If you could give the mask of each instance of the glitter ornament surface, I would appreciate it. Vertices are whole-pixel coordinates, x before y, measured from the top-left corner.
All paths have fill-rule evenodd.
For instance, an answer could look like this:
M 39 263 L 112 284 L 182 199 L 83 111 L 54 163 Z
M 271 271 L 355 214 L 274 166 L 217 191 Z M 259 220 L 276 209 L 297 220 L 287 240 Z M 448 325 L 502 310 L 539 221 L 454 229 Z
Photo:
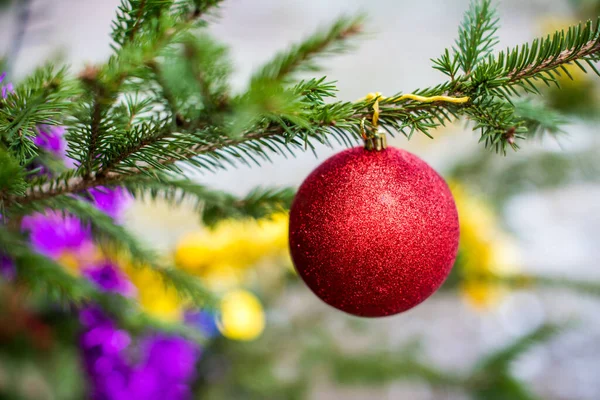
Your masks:
M 326 303 L 350 314 L 366 317 L 388 316 L 408 310 L 428 298 L 440 287 L 452 268 L 457 252 L 459 237 L 458 217 L 454 201 L 446 183 L 431 167 L 415 155 L 400 149 L 390 148 L 380 151 L 368 151 L 362 148 L 352 148 L 331 157 L 310 174 L 301 186 L 291 208 L 289 237 L 292 259 L 299 274 L 312 291 Z

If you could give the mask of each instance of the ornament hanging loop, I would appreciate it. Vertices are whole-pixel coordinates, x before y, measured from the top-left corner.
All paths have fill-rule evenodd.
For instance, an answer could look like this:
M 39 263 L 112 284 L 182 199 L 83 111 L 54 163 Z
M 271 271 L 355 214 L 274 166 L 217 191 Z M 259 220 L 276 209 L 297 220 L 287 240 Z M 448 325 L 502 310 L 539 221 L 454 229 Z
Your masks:
M 387 148 L 387 144 L 386 133 L 383 129 L 379 128 L 372 128 L 376 131 L 371 135 L 363 140 L 365 144 L 364 148 L 369 151 L 381 151 Z
M 386 132 L 378 126 L 379 118 L 379 98 L 381 97 L 380 93 L 374 94 L 375 101 L 373 107 L 373 114 L 372 119 L 371 130 L 370 134 L 367 134 L 365 128 L 365 117 L 361 121 L 361 133 L 365 144 L 364 148 L 369 151 L 381 151 L 387 148 L 387 143 Z

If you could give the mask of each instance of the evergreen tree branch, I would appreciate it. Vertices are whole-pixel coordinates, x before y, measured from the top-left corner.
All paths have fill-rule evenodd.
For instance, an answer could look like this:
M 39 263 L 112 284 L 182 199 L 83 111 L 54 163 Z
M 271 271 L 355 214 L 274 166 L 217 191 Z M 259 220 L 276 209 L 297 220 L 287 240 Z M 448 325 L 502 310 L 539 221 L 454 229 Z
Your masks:
M 136 36 L 146 23 L 150 23 L 153 19 L 158 18 L 161 14 L 168 9 L 170 1 L 160 0 L 122 0 L 117 9 L 116 17 L 112 24 L 112 30 L 111 35 L 116 45 L 121 47 L 128 43 L 133 42 L 136 38 Z
M 102 163 L 101 155 L 105 154 L 113 141 L 114 133 L 119 131 L 119 127 L 114 125 L 114 104 L 129 81 L 137 79 L 147 79 L 147 70 L 168 46 L 195 26 L 200 13 L 181 15 L 186 8 L 183 3 L 178 6 L 179 13 L 164 14 L 169 8 L 169 3 L 163 0 L 123 1 L 121 12 L 118 16 L 114 33 L 115 41 L 121 46 L 102 68 L 87 67 L 81 75 L 81 81 L 89 87 L 92 95 L 84 96 L 79 102 L 83 104 L 72 124 L 74 129 L 69 130 L 68 140 L 72 143 L 69 154 L 79 162 L 83 178 L 90 181 L 92 170 L 96 170 Z M 139 21 L 138 14 L 142 15 L 143 23 Z M 142 29 L 148 23 L 148 29 Z
M 156 178 L 144 176 L 136 177 L 131 177 L 122 181 L 119 186 L 126 188 L 136 197 L 148 197 L 153 200 L 159 198 L 163 199 L 173 204 L 178 204 L 186 199 L 193 200 L 197 209 L 201 213 L 204 224 L 212 225 L 223 219 L 232 219 L 251 218 L 258 219 L 267 217 L 278 211 L 289 209 L 295 193 L 291 188 L 271 189 L 257 188 L 241 198 L 225 192 L 210 189 L 187 179 L 179 179 L 160 175 Z
M 141 244 L 124 228 L 114 222 L 112 218 L 102 212 L 86 201 L 70 196 L 59 196 L 43 201 L 38 201 L 28 209 L 22 208 L 22 212 L 29 213 L 33 211 L 43 212 L 50 209 L 68 213 L 74 215 L 84 223 L 90 224 L 95 238 L 108 247 L 109 253 L 127 256 L 133 266 L 141 268 L 149 268 L 158 273 L 166 285 L 174 287 L 180 295 L 201 307 L 208 308 L 214 307 L 216 303 L 212 295 L 202 285 L 197 278 L 166 264 L 161 261 L 161 257 Z
M 133 26 L 131 30 L 127 35 L 127 39 L 130 41 L 134 39 L 137 32 L 141 24 L 142 16 L 144 13 L 144 8 L 146 4 L 146 0 L 140 0 L 137 11 L 135 20 L 134 21 Z
M 516 117 L 524 122 L 530 137 L 535 136 L 540 137 L 546 134 L 556 137 L 565 133 L 563 128 L 569 121 L 567 117 L 556 111 L 549 108 L 544 104 L 529 100 L 519 99 L 513 102 Z
M 455 43 L 456 47 L 454 50 L 456 55 L 457 62 L 464 74 L 468 76 L 476 65 L 493 51 L 493 47 L 499 42 L 496 33 L 499 27 L 499 19 L 497 16 L 491 0 L 472 0 L 468 10 L 465 14 L 464 19 L 459 29 L 459 36 Z
M 154 60 L 150 61 L 147 64 L 154 74 L 155 78 L 154 79 L 162 92 L 162 97 L 166 100 L 166 104 L 170 113 L 172 114 L 173 118 L 173 124 L 179 127 L 184 124 L 184 117 L 180 114 L 178 105 L 176 97 L 174 93 L 164 79 L 162 70 L 159 64 Z M 105 166 L 103 170 L 108 170 L 113 166 Z
M 35 292 L 43 292 L 51 298 L 62 302 L 66 301 L 79 304 L 88 299 L 95 297 L 96 291 L 90 283 L 82 280 L 70 274 L 61 266 L 52 260 L 32 251 L 21 235 L 10 230 L 5 225 L 0 225 L 0 249 L 2 254 L 8 256 L 15 264 L 17 271 L 17 280 L 27 285 L 29 289 Z
M 234 100 L 235 118 L 245 120 L 241 134 L 229 135 L 228 126 L 211 125 L 203 120 L 176 130 L 161 118 L 133 126 L 122 147 L 117 144 L 121 136 L 100 146 L 105 154 L 110 151 L 99 173 L 86 176 L 71 176 L 66 182 L 62 177 L 48 184 L 31 188 L 22 200 L 26 203 L 67 193 L 75 193 L 99 185 L 114 185 L 123 179 L 121 175 L 153 174 L 158 170 L 179 172 L 176 162 L 183 162 L 201 168 L 217 169 L 225 162 L 249 159 L 258 163 L 257 157 L 268 159 L 267 151 L 282 152 L 295 148 L 310 148 L 312 141 L 329 143 L 330 137 L 348 144 L 360 136 L 359 125 L 363 118 L 371 119 L 374 100 L 366 100 L 350 103 L 325 103 L 323 99 L 332 95 L 331 90 L 326 84 L 305 82 L 288 91 L 264 83 L 252 86 L 246 95 Z M 516 148 L 515 138 L 524 137 L 530 118 L 526 116 L 520 117 L 508 96 L 513 85 L 535 74 L 579 57 L 590 57 L 597 52 L 598 31 L 588 24 L 556 35 L 553 39 L 544 40 L 511 52 L 508 56 L 488 57 L 486 61 L 480 61 L 483 51 L 465 58 L 465 64 L 475 63 L 473 71 L 468 77 L 456 77 L 455 81 L 422 90 L 414 91 L 415 95 L 435 98 L 439 96 L 466 96 L 470 100 L 460 105 L 444 101 L 429 101 L 405 100 L 402 94 L 380 101 L 380 126 L 391 132 L 400 131 L 408 137 L 417 131 L 427 134 L 430 129 L 464 115 L 475 121 L 475 127 L 482 130 L 482 142 L 504 152 L 507 145 Z M 335 25 L 328 35 L 315 35 L 320 41 L 313 38 L 306 42 L 313 45 L 299 46 L 289 54 L 263 70 L 262 78 L 278 79 L 295 68 L 298 60 L 310 59 L 312 52 L 303 50 L 319 48 L 325 38 L 336 37 L 354 23 Z M 479 33 L 471 35 L 478 41 L 492 40 L 490 36 Z M 144 55 L 141 60 L 154 60 L 155 51 L 150 51 L 148 58 Z M 252 118 L 244 119 L 251 106 L 259 109 L 250 111 Z M 513 75 L 496 78 L 508 71 Z M 7 204 L 18 200 L 8 197 Z M 481 49 L 487 49 L 488 45 L 482 44 Z M 165 36 L 159 32 L 155 38 Z M 492 15 L 486 11 L 478 14 Z
M 585 71 L 586 69 L 582 62 L 586 63 L 589 69 L 597 73 L 593 62 L 597 61 L 600 51 L 600 24 L 589 21 L 587 23 L 573 26 L 566 30 L 557 32 L 552 36 L 534 40 L 531 44 L 527 44 L 502 52 L 495 57 L 491 56 L 476 69 L 472 83 L 482 91 L 489 91 L 501 96 L 507 96 L 508 91 L 515 91 L 512 87 L 516 86 L 527 92 L 539 94 L 535 81 L 540 81 L 547 85 L 558 83 L 555 79 L 563 73 L 570 77 L 564 66 L 573 64 Z
M 342 384 L 348 385 L 369 384 L 382 384 L 392 381 L 417 379 L 424 381 L 433 386 L 440 387 L 452 387 L 459 388 L 464 386 L 464 378 L 455 374 L 440 370 L 423 362 L 416 360 L 413 355 L 407 355 L 405 351 L 396 352 L 382 351 L 365 355 L 351 356 L 328 352 L 323 353 L 331 369 L 335 380 Z
M 89 305 L 90 301 L 102 306 L 103 310 L 107 311 L 118 319 L 120 325 L 132 331 L 143 329 L 154 328 L 162 331 L 180 334 L 197 342 L 202 343 L 204 339 L 197 330 L 175 323 L 165 323 L 156 319 L 140 310 L 138 304 L 134 301 L 117 294 L 104 292 L 86 279 L 71 274 L 61 265 L 55 261 L 40 254 L 33 252 L 21 235 L 12 232 L 0 225 L 0 250 L 3 255 L 7 255 L 14 261 L 17 271 L 16 279 L 18 284 L 24 285 L 30 292 L 38 294 L 43 293 L 51 300 L 67 306 L 78 306 Z
M 31 76 L 20 83 L 13 93 L 6 93 L 6 98 L 0 98 L 0 140 L 22 164 L 26 164 L 39 153 L 33 142 L 33 138 L 37 133 L 37 124 L 58 125 L 64 117 L 63 113 L 67 112 L 72 105 L 71 100 L 78 92 L 78 88 L 66 77 L 67 69 L 56 70 L 50 65 L 38 69 Z
M 3 214 L 4 208 L 4 200 L 10 196 L 20 197 L 26 194 L 27 185 L 28 186 L 25 180 L 25 174 L 18 160 L 13 157 L 9 152 L 0 146 L 0 214 Z
M 357 16 L 353 17 L 340 17 L 329 27 L 315 33 L 300 43 L 293 46 L 287 51 L 282 52 L 276 55 L 274 59 L 262 67 L 251 79 L 251 85 L 265 80 L 276 81 L 281 81 L 297 70 L 302 69 L 312 71 L 316 70 L 317 68 L 313 61 L 316 56 L 321 56 L 326 53 L 333 54 L 338 53 L 346 49 L 348 39 L 360 33 L 364 22 L 364 16 Z
M 492 353 L 479 362 L 475 368 L 474 377 L 480 377 L 482 373 L 492 378 L 506 372 L 510 367 L 512 362 L 529 350 L 533 346 L 547 341 L 555 337 L 566 329 L 565 327 L 554 324 L 544 324 L 532 332 L 520 338 L 514 342 Z
M 82 165 L 84 179 L 89 179 L 97 161 L 97 155 L 99 138 L 104 127 L 102 119 L 107 110 L 107 103 L 113 102 L 102 94 L 103 90 L 95 78 L 88 75 L 85 78 L 89 83 L 91 95 L 91 113 L 89 121 L 89 127 L 88 145 L 85 151 L 85 155 L 83 159 L 84 163 Z M 89 68 L 88 73 L 94 74 L 93 68 Z

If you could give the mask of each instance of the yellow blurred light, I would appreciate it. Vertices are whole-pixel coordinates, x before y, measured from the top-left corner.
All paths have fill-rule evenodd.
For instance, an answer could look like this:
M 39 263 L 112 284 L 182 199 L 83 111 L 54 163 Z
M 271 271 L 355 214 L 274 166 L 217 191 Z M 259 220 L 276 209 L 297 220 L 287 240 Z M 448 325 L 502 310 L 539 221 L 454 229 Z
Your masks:
M 261 261 L 269 257 L 276 258 L 287 252 L 288 215 L 284 213 L 274 214 L 270 219 L 256 220 L 227 220 L 220 223 L 213 229 L 194 233 L 184 236 L 178 244 L 175 251 L 175 260 L 179 267 L 208 281 L 210 285 L 224 289 L 230 288 L 233 281 L 240 283 L 246 270 L 257 265 Z
M 202 273 L 198 274 L 205 286 L 211 290 L 217 292 L 224 292 L 240 286 L 242 284 L 244 277 L 244 272 L 238 268 L 227 264 L 213 264 L 203 269 Z
M 211 233 L 207 232 L 196 232 L 187 235 L 182 238 L 178 244 L 175 251 L 175 259 L 179 267 L 191 273 L 198 273 L 206 266 L 219 260 L 222 255 L 226 254 L 230 239 L 224 232 L 215 232 Z
M 472 280 L 466 280 L 460 284 L 460 290 L 463 297 L 471 306 L 478 310 L 486 310 L 498 305 L 506 294 L 506 289 L 497 285 L 493 285 L 488 282 L 479 282 Z
M 65 268 L 71 273 L 77 275 L 80 273 L 80 264 L 79 260 L 77 256 L 71 252 L 65 252 L 61 254 L 57 260 L 57 262 Z
M 93 244 L 85 245 L 75 251 L 65 251 L 58 257 L 57 262 L 72 274 L 77 275 L 81 272 L 81 267 L 89 266 L 100 262 L 106 258 L 104 254 Z
M 221 333 L 226 337 L 233 340 L 246 341 L 250 341 L 259 337 L 264 330 L 265 326 L 265 316 L 263 308 L 257 297 L 248 291 L 244 290 L 236 290 L 226 294 L 221 300 L 220 309 L 220 317 L 217 325 Z
M 145 312 L 161 320 L 168 322 L 172 322 L 181 320 L 183 313 L 183 303 L 176 289 L 166 284 L 157 272 L 143 266 L 137 268 L 129 265 L 124 268 L 131 281 L 137 287 L 137 298 L 140 305 Z
M 502 278 L 506 278 L 518 272 L 519 261 L 517 248 L 507 235 L 500 228 L 496 217 L 490 208 L 482 200 L 471 195 L 458 182 L 451 182 L 450 185 L 458 210 L 461 234 L 460 241 L 460 249 L 461 259 L 459 273 L 461 277 L 460 289 L 467 302 L 478 309 L 486 309 L 498 304 L 506 293 L 506 284 L 502 282 Z

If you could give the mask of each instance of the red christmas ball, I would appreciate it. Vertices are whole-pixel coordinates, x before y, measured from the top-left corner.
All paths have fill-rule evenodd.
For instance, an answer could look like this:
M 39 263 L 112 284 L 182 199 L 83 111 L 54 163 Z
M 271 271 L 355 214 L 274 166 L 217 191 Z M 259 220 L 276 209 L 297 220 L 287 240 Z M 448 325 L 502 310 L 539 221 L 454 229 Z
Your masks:
M 351 314 L 366 317 L 378 317 L 396 314 L 414 307 L 432 295 L 441 285 L 450 272 L 456 256 L 459 238 L 458 216 L 453 197 L 444 180 L 426 162 L 406 151 L 390 147 L 381 151 L 369 151 L 362 148 L 352 148 L 331 157 L 310 174 L 300 187 L 291 209 L 289 235 L 290 251 L 296 270 L 312 291 L 327 304 Z

